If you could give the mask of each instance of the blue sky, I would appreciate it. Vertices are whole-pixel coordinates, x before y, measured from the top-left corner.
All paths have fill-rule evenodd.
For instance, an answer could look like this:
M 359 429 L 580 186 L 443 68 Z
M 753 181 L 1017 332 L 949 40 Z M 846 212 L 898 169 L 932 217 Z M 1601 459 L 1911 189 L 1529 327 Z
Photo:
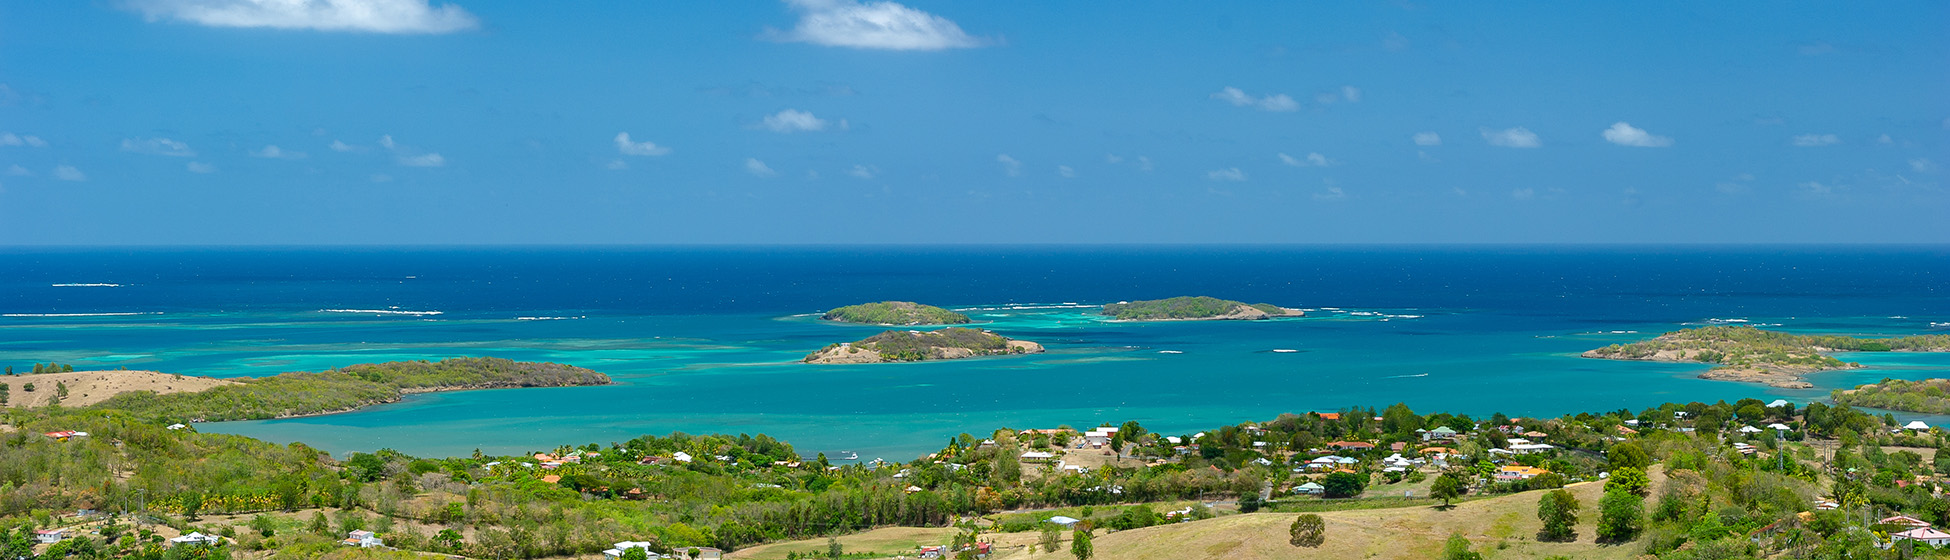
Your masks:
M 107 0 L 0 3 L 0 244 L 1047 243 L 1382 243 L 1949 242 L 1950 3 L 1061 3 L 788 1 L 784 2 L 433 2 L 423 0 Z

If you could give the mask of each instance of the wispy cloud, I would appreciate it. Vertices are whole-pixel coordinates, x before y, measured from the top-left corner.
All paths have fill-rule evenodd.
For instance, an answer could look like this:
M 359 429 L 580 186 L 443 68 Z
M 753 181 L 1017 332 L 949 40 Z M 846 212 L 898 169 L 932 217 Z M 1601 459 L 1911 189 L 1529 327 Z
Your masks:
M 1287 94 L 1272 94 L 1256 98 L 1235 87 L 1228 86 L 1209 97 L 1216 99 L 1241 107 L 1254 107 L 1262 110 L 1276 112 L 1286 112 L 1295 111 L 1299 108 L 1299 104 Z
M 408 155 L 402 155 L 397 158 L 397 162 L 402 165 L 412 167 L 442 167 L 446 162 L 443 156 L 437 153 L 424 153 L 426 154 Z
M 1149 173 L 1153 171 L 1154 169 L 1153 161 L 1147 156 L 1139 156 L 1137 159 L 1138 167 L 1141 172 Z
M 846 172 L 851 176 L 862 179 L 873 179 L 880 173 L 876 166 L 857 164 Z
M 1067 165 L 1058 165 L 1056 172 L 1059 177 L 1066 178 L 1075 178 L 1077 175 L 1076 171 L 1071 167 Z
M 1517 127 L 1502 130 L 1486 128 L 1481 129 L 1482 137 L 1491 145 L 1496 146 L 1518 148 L 1536 148 L 1541 146 L 1540 138 L 1534 133 L 1523 127 Z
M 1349 102 L 1358 102 L 1362 100 L 1362 90 L 1353 86 L 1342 86 L 1342 98 Z
M 1334 165 L 1333 161 L 1318 153 L 1309 153 L 1303 158 L 1297 158 L 1284 153 L 1276 154 L 1281 162 L 1289 166 L 1302 167 L 1324 167 Z
M 1209 180 L 1218 181 L 1228 181 L 1235 182 L 1248 180 L 1247 174 L 1238 168 L 1230 168 L 1208 171 L 1206 175 Z
M 1536 194 L 1534 189 L 1530 188 L 1520 188 L 1518 189 L 1514 189 L 1510 192 L 1510 196 L 1514 199 L 1519 200 L 1530 200 L 1534 198 Z
M 1621 121 L 1614 124 L 1609 128 L 1602 132 L 1602 136 L 1609 142 L 1622 146 L 1641 147 L 1670 147 L 1674 141 L 1668 137 L 1653 135 L 1645 130 L 1631 126 L 1626 122 Z
M 1790 140 L 1791 144 L 1798 147 L 1819 147 L 1839 144 L 1843 141 L 1836 135 L 1832 134 L 1810 134 L 1794 135 Z
M 604 165 L 605 170 L 618 171 L 626 170 L 630 167 L 627 162 L 621 159 L 613 159 Z
M 659 146 L 653 142 L 648 141 L 638 142 L 633 142 L 628 132 L 619 132 L 613 139 L 619 153 L 626 155 L 641 156 L 661 156 L 670 153 L 670 148 Z
M 830 122 L 817 117 L 809 112 L 792 109 L 786 109 L 772 115 L 768 115 L 763 118 L 763 127 L 778 133 L 811 132 L 824 130 L 829 126 Z
M 17 164 L 13 164 L 6 169 L 5 174 L 11 176 L 32 176 L 33 172 L 24 167 Z
M 210 164 L 192 161 L 187 163 L 186 168 L 189 172 L 201 174 L 208 174 L 216 172 L 216 167 Z
M 23 136 L 17 135 L 11 132 L 0 132 L 0 146 L 17 146 L 44 147 L 48 145 L 44 140 L 36 136 L 28 135 Z
M 454 4 L 433 5 L 427 0 L 127 0 L 122 4 L 141 13 L 148 21 L 173 20 L 213 27 L 296 29 L 404 34 L 431 34 L 448 33 L 477 28 L 479 23 L 476 17 Z
M 1341 186 L 1329 186 L 1322 192 L 1313 193 L 1312 197 L 1316 200 L 1327 201 L 1345 200 L 1348 196 Z
M 364 150 L 364 147 L 351 145 L 345 143 L 339 140 L 334 140 L 329 146 L 330 149 L 337 152 L 350 152 Z
M 765 178 L 773 177 L 778 174 L 764 162 L 755 158 L 746 158 L 744 165 L 746 171 L 754 176 Z
M 121 149 L 128 152 L 144 154 L 177 157 L 193 157 L 197 154 L 185 143 L 167 138 L 135 138 L 133 139 L 124 139 L 121 144 Z
M 1124 161 L 1124 158 L 1115 154 L 1106 154 L 1105 158 L 1105 162 L 1113 165 L 1121 163 Z
M 998 154 L 996 161 L 1002 165 L 1007 176 L 1013 177 L 1020 176 L 1022 163 L 1018 160 L 1007 154 Z
M 1931 173 L 1938 170 L 1938 166 L 1932 161 L 1926 158 L 1918 158 L 1907 161 L 1914 171 L 1925 173 Z
M 87 179 L 86 175 L 76 168 L 70 165 L 59 165 L 52 171 L 52 176 L 56 179 L 64 181 L 81 182 Z
M 801 16 L 794 28 L 788 31 L 769 30 L 765 35 L 775 40 L 864 49 L 905 50 L 937 50 L 986 46 L 990 41 L 969 35 L 951 20 L 889 1 L 860 2 L 853 0 L 787 0 L 787 4 Z
M 249 152 L 253 157 L 273 159 L 302 159 L 308 156 L 305 152 L 288 150 L 279 147 L 275 145 L 266 145 L 265 147 Z
M 1414 143 L 1419 146 L 1436 146 L 1442 144 L 1442 140 L 1439 134 L 1435 132 L 1420 132 L 1413 135 L 1412 139 Z

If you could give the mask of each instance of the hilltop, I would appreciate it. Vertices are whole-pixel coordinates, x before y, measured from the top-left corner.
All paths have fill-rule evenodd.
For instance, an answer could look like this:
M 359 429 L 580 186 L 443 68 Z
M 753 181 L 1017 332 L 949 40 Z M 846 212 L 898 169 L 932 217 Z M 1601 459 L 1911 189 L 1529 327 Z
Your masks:
M 1182 296 L 1164 299 L 1123 302 L 1103 305 L 1102 314 L 1123 321 L 1214 320 L 1256 320 L 1280 317 L 1292 317 L 1305 316 L 1303 311 L 1262 303 L 1253 304 L 1204 296 Z
M 1702 374 L 1699 378 L 1762 383 L 1783 388 L 1809 388 L 1813 385 L 1802 379 L 1803 375 L 1822 371 L 1861 368 L 1861 364 L 1844 362 L 1827 354 L 1835 352 L 1863 352 L 1896 351 L 1936 352 L 1950 351 L 1950 335 L 1927 335 L 1887 338 L 1862 338 L 1834 335 L 1799 335 L 1744 326 L 1708 326 L 1665 333 L 1651 340 L 1590 350 L 1581 355 L 1587 358 L 1718 364 L 1717 368 Z
M 966 324 L 972 322 L 966 315 L 935 306 L 903 301 L 885 301 L 845 306 L 831 310 L 821 317 L 825 320 L 840 322 L 890 326 L 912 326 Z
M 980 329 L 953 327 L 934 331 L 911 331 L 889 330 L 856 342 L 830 345 L 805 357 L 805 363 L 835 364 L 903 362 L 968 358 L 982 356 L 1012 355 L 1044 352 L 1044 348 L 1038 343 L 1011 339 Z
M 96 404 L 94 408 L 123 410 L 137 417 L 163 422 L 191 422 L 266 419 L 344 412 L 382 403 L 396 402 L 406 394 L 425 392 L 526 387 L 557 387 L 610 384 L 609 376 L 584 368 L 552 363 L 515 361 L 498 358 L 454 358 L 437 361 L 404 361 L 356 365 L 319 372 L 290 372 L 262 378 L 239 377 L 197 392 L 178 392 L 167 394 L 144 390 L 119 393 Z
M 0 377 L 0 385 L 5 385 L 8 396 L 3 406 L 30 408 L 58 403 L 64 406 L 75 407 L 90 406 L 126 392 L 147 392 L 162 394 L 197 392 L 220 386 L 236 384 L 232 381 L 206 377 L 197 377 L 151 371 L 119 370 L 99 370 L 57 373 L 28 374 Z M 62 386 L 66 388 L 67 395 L 56 399 Z M 25 389 L 30 385 L 34 387 L 33 392 Z

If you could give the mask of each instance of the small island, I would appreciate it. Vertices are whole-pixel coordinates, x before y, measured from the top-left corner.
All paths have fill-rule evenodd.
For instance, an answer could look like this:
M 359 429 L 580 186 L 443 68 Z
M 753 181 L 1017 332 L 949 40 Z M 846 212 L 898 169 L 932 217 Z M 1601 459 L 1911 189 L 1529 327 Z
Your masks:
M 1120 321 L 1232 320 L 1259 320 L 1283 317 L 1299 317 L 1305 315 L 1304 311 L 1262 303 L 1253 304 L 1204 296 L 1182 296 L 1165 299 L 1123 302 L 1103 305 L 1102 314 Z
M 1780 388 L 1813 388 L 1802 376 L 1821 371 L 1861 368 L 1861 364 L 1844 362 L 1827 354 L 1835 352 L 1918 351 L 1929 352 L 1950 351 L 1950 335 L 1928 335 L 1888 338 L 1862 338 L 1834 335 L 1799 335 L 1744 326 L 1709 326 L 1666 333 L 1651 340 L 1590 350 L 1581 355 L 1587 358 L 1718 364 L 1715 368 L 1698 376 L 1703 379 L 1761 383 Z
M 852 305 L 834 309 L 821 316 L 826 321 L 888 326 L 916 326 L 966 324 L 972 322 L 968 316 L 939 307 L 904 301 L 885 301 Z
M 1885 378 L 1880 383 L 1861 385 L 1853 389 L 1832 391 L 1831 397 L 1837 405 L 1842 405 L 1938 415 L 1950 414 L 1950 379 L 1935 378 L 1915 381 L 1889 379 Z
M 1040 353 L 1045 349 L 1035 342 L 1011 339 L 983 330 L 959 326 L 933 331 L 889 330 L 856 342 L 830 345 L 805 357 L 802 362 L 817 364 L 845 364 L 907 362 Z
M 197 391 L 164 393 L 151 390 L 124 391 L 95 403 L 94 408 L 119 410 L 160 423 L 274 419 L 345 412 L 377 404 L 398 402 L 405 394 L 484 389 L 606 385 L 612 382 L 608 375 L 588 369 L 556 363 L 522 362 L 499 358 L 453 358 L 437 361 L 404 361 L 356 365 L 319 372 L 291 372 L 260 378 L 239 377 Z

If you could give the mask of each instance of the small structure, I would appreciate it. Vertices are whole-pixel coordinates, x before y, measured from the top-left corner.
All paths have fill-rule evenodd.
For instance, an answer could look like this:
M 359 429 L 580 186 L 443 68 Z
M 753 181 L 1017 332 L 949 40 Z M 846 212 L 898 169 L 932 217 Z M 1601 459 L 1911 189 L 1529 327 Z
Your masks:
M 1047 462 L 1053 459 L 1056 455 L 1050 452 L 1038 451 L 1029 451 L 1022 453 L 1019 457 L 1020 460 L 1026 462 Z
M 693 461 L 693 456 L 683 451 L 679 451 L 672 454 L 672 459 L 678 462 L 685 463 L 689 463 Z
M 1792 403 L 1783 399 L 1777 399 L 1771 402 L 1766 405 L 1766 408 L 1774 408 L 1792 406 Z
M 1111 439 L 1116 435 L 1120 428 L 1112 427 L 1099 427 L 1085 433 L 1084 438 L 1087 443 L 1093 447 L 1101 447 L 1109 444 Z
M 356 546 L 362 548 L 372 548 L 385 546 L 383 540 L 379 538 L 371 531 L 357 530 L 348 533 L 348 538 L 342 539 L 341 543 L 347 546 Z
M 1447 426 L 1439 426 L 1436 429 L 1421 433 L 1423 441 L 1445 440 L 1451 440 L 1455 438 L 1460 434 Z
M 1950 534 L 1931 527 L 1919 527 L 1896 533 L 1890 535 L 1892 546 L 1895 541 L 1906 540 L 1911 540 L 1934 547 L 1940 547 L 1950 543 Z
M 1324 486 L 1315 482 L 1308 482 L 1295 487 L 1294 492 L 1300 494 L 1318 495 L 1324 493 Z
M 1539 443 L 1525 443 L 1521 444 L 1513 444 L 1508 447 L 1509 451 L 1519 454 L 1524 454 L 1542 452 L 1555 449 L 1554 445 Z
M 169 430 L 181 430 L 189 427 L 184 424 L 180 423 L 175 423 L 165 427 Z
M 1781 423 L 1773 423 L 1767 426 L 1768 428 L 1773 429 L 1779 432 L 1783 432 L 1792 431 L 1791 427 Z
M 1372 449 L 1376 446 L 1372 443 L 1353 441 L 1336 441 L 1325 444 L 1326 448 L 1327 447 L 1339 450 L 1365 450 Z
M 1081 521 L 1078 519 L 1060 515 L 1048 518 L 1047 521 L 1065 528 L 1074 528 L 1076 524 Z
M 1919 420 L 1915 420 L 1903 426 L 1903 429 L 1918 431 L 1926 431 L 1930 429 L 1929 425 Z
M 222 538 L 214 535 L 206 535 L 199 532 L 192 532 L 169 540 L 171 546 L 199 545 L 204 546 L 213 546 L 221 543 Z
M 1530 479 L 1549 472 L 1542 468 L 1518 465 L 1500 467 L 1495 476 L 1496 480 L 1504 482 Z
M 55 529 L 39 530 L 35 531 L 36 542 L 43 544 L 49 544 L 56 543 L 67 538 L 67 529 L 57 528 Z
M 634 548 L 643 550 L 648 560 L 657 560 L 663 558 L 661 555 L 651 550 L 651 543 L 640 541 L 626 541 L 614 543 L 611 549 L 604 550 L 603 553 L 606 557 L 612 560 L 620 559 L 623 554 L 627 551 Z
M 1909 516 L 1898 515 L 1881 519 L 1877 524 L 1888 525 L 1892 525 L 1908 527 L 1930 527 L 1931 523 Z

